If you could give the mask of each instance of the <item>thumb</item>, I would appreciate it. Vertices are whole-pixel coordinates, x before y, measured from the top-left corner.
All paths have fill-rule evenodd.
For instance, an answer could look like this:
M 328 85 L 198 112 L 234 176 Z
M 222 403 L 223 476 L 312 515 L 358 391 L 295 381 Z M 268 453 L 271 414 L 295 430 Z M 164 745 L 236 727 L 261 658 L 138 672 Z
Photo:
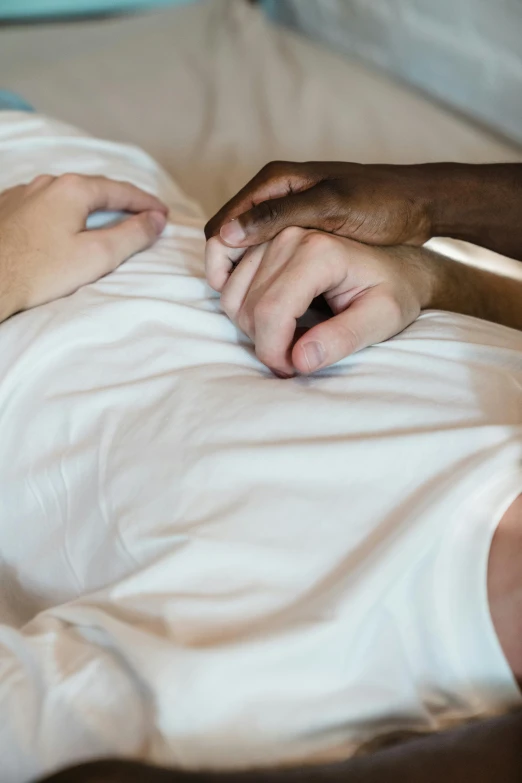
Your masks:
M 96 263 L 100 267 L 98 271 L 99 275 L 106 274 L 116 268 L 124 261 L 133 255 L 146 249 L 154 243 L 162 232 L 167 222 L 167 217 L 159 211 L 147 211 L 131 217 L 112 227 L 89 232 L 84 241 L 91 242 L 96 250 Z
M 220 230 L 221 241 L 232 247 L 246 247 L 263 243 L 272 239 L 286 227 L 293 226 L 331 231 L 340 223 L 340 212 L 337 198 L 327 182 L 323 182 L 304 191 L 262 202 L 233 220 L 223 225 Z
M 414 318 L 409 319 L 404 316 L 397 302 L 391 296 L 377 287 L 370 289 L 354 301 L 346 310 L 309 330 L 296 343 L 292 351 L 292 362 L 297 371 L 305 375 L 333 364 L 363 348 L 386 340 L 403 330 Z

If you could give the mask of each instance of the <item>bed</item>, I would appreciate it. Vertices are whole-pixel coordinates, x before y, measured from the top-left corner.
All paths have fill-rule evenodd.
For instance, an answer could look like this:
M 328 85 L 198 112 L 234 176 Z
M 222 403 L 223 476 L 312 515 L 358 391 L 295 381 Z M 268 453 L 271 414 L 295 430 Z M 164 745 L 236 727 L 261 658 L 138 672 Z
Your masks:
M 314 375 L 281 382 L 257 359 L 251 343 L 223 313 L 218 295 L 204 281 L 202 220 L 198 206 L 139 148 L 95 139 L 67 125 L 23 112 L 3 112 L 0 123 L 0 191 L 43 174 L 85 173 L 129 181 L 159 196 L 169 207 L 169 223 L 158 242 L 93 284 L 6 320 L 0 330 L 0 752 L 4 783 L 26 783 L 58 768 L 87 759 L 111 756 L 192 769 L 234 769 L 347 759 L 370 739 L 400 727 L 429 731 L 520 705 L 520 694 L 491 622 L 485 587 L 490 542 L 500 517 L 522 490 L 520 419 L 522 332 L 457 314 L 429 310 L 396 338 L 349 357 Z
M 268 23 L 259 9 L 241 0 L 218 0 L 134 17 L 0 30 L 0 70 L 8 88 L 21 92 L 42 111 L 87 128 L 91 133 L 140 145 L 156 158 L 208 215 L 267 160 L 275 158 L 344 158 L 362 161 L 412 161 L 448 158 L 469 161 L 522 159 L 521 151 L 377 74 L 340 58 Z M 242 730 L 236 737 L 221 716 L 231 705 L 219 690 L 240 673 L 230 661 L 228 680 L 220 658 L 212 675 L 217 698 L 207 699 L 212 690 L 188 655 L 192 645 L 203 662 L 214 630 L 218 640 L 224 626 L 197 628 L 206 616 L 182 615 L 203 583 L 188 591 L 186 577 L 203 573 L 188 562 L 162 572 L 170 591 L 174 572 L 184 599 L 172 608 L 179 657 L 167 646 L 152 655 L 146 641 L 163 635 L 162 621 L 153 619 L 154 595 L 163 593 L 158 557 L 164 533 L 135 539 L 130 525 L 106 547 L 103 513 L 100 517 L 100 544 L 87 565 L 84 556 L 89 537 L 94 538 L 82 492 L 74 494 L 79 506 L 67 518 L 76 521 L 79 535 L 68 535 L 71 576 L 70 596 L 55 589 L 54 580 L 62 571 L 59 548 L 45 540 L 46 570 L 38 548 L 38 520 L 30 504 L 39 500 L 34 487 L 27 500 L 27 518 L 34 519 L 35 535 L 22 540 L 5 531 L 3 553 L 10 547 L 30 574 L 19 607 L 19 625 L 43 610 L 29 634 L 47 679 L 57 682 L 41 695 L 48 696 L 45 733 L 36 721 L 23 723 L 28 767 L 13 771 L 9 780 L 28 780 L 59 765 L 96 755 L 120 755 L 191 767 L 229 765 L 227 749 L 240 739 L 236 766 L 329 757 L 332 750 L 320 726 L 313 744 L 276 747 L 288 716 L 276 710 L 277 726 L 267 720 L 264 736 L 255 715 L 230 722 Z M 216 362 L 216 322 L 228 341 L 220 373 L 240 374 L 245 411 L 253 404 L 249 375 L 260 372 L 251 353 L 242 353 L 236 367 L 236 336 L 215 302 L 206 302 L 201 274 L 201 220 L 196 237 L 186 214 L 179 221 L 183 231 L 167 236 L 161 260 L 140 258 L 122 268 L 122 274 L 23 317 L 24 328 L 1 354 L 6 372 L 20 372 L 3 399 L 3 436 L 10 433 L 14 459 L 5 460 L 4 497 L 11 491 L 11 507 L 16 509 L 27 471 L 18 448 L 19 432 L 8 413 L 10 388 L 26 389 L 29 414 L 18 419 L 32 422 L 31 447 L 35 448 L 35 419 L 48 450 L 29 479 L 44 477 L 52 454 L 59 472 L 63 455 L 77 459 L 79 452 L 67 450 L 70 433 L 63 427 L 50 428 L 44 405 L 52 405 L 59 424 L 63 419 L 63 394 L 40 376 L 39 356 L 54 356 L 47 343 L 39 353 L 31 345 L 35 334 L 51 339 L 70 310 L 69 344 L 58 338 L 55 345 L 77 357 L 69 397 L 79 400 L 74 385 L 97 386 L 88 362 L 99 367 L 100 380 L 117 369 L 110 352 L 119 346 L 112 330 L 115 323 L 144 355 L 136 364 L 151 373 L 158 362 L 157 383 L 163 383 L 162 362 L 179 361 L 172 351 L 149 351 L 146 330 L 155 319 L 167 332 L 174 313 L 187 346 L 180 351 L 181 370 L 205 390 L 207 368 Z M 153 316 L 136 310 L 143 340 L 135 340 L 133 298 L 136 290 L 146 297 L 143 287 L 151 273 L 162 277 L 162 296 L 187 300 L 175 303 L 150 295 Z M 130 579 L 104 596 L 106 572 L 140 558 L 146 586 Z M 227 410 L 227 389 L 218 378 L 223 399 L 178 391 L 190 412 Z M 200 247 L 190 257 L 197 267 L 190 274 L 164 274 L 176 261 L 174 241 Z M 193 346 L 201 344 L 186 326 L 197 309 L 203 310 L 207 335 L 201 360 L 192 362 Z M 139 408 L 154 403 L 148 392 L 138 399 L 135 427 L 125 427 L 125 437 L 150 431 L 150 418 Z M 163 732 L 150 736 L 149 687 L 161 679 L 156 707 Z M 238 619 L 243 622 L 242 592 L 233 583 L 236 571 L 222 569 L 223 588 L 238 602 Z M 36 703 L 35 687 L 23 701 L 14 687 L 13 714 L 27 716 Z M 92 305 L 110 310 L 109 328 L 94 328 L 86 309 Z M 255 560 L 262 589 L 271 571 L 270 549 L 261 541 L 266 557 Z M 61 710 L 60 699 L 69 688 L 84 699 L 76 711 Z M 277 387 L 288 408 L 285 427 L 298 410 L 291 387 Z M 269 693 L 262 679 L 248 678 L 254 704 Z M 212 472 L 192 478 L 192 508 L 201 509 L 199 488 Z M 146 669 L 140 692 L 128 688 L 129 673 L 143 665 Z M 84 440 L 87 461 L 102 452 L 97 434 Z M 133 284 L 128 296 L 129 318 L 113 313 L 126 286 Z M 512 406 L 496 406 L 491 417 L 517 417 L 515 398 Z M 2 726 L 5 747 L 14 747 L 15 721 Z M 135 181 L 146 188 L 162 177 L 147 163 L 147 177 Z M 37 679 L 31 656 L 19 654 L 27 678 Z M 237 484 L 236 467 L 223 462 L 223 480 Z M 95 339 L 92 356 L 78 355 L 77 345 Z M 85 602 L 70 602 L 80 592 L 87 588 L 98 593 Z M 294 562 L 298 533 L 286 549 L 289 568 Z M 317 510 L 309 526 L 311 532 L 325 510 L 318 493 Z M 320 548 L 312 538 L 304 557 L 319 558 Z M 345 754 L 344 726 L 332 757 Z M 118 440 L 110 426 L 104 448 L 107 453 Z M 196 715 L 191 688 L 198 690 L 203 708 Z M 512 333 L 512 354 L 520 354 L 520 333 Z M 345 416 L 348 409 L 344 388 L 336 396 Z M 215 616 L 215 594 L 208 595 L 208 619 Z M 28 542 L 34 547 L 34 569 L 27 569 Z M 308 729 L 311 715 L 296 708 L 294 712 Z M 117 640 L 131 652 L 122 666 Z M 157 418 L 155 432 L 161 437 L 168 418 Z M 106 407 L 110 425 L 118 408 L 109 400 Z M 15 648 L 17 632 L 6 630 L 4 639 Z M 106 173 L 124 179 L 125 171 L 117 166 Z M 184 551 L 183 529 L 172 545 Z M 99 710 L 108 695 L 114 712 Z M 85 723 L 93 740 L 85 753 Z M 60 521 L 58 504 L 54 515 L 41 507 L 49 519 Z M 69 418 L 76 431 L 82 420 L 76 413 Z M 280 568 L 282 593 L 287 589 L 284 566 Z M 443 332 L 453 326 L 444 316 L 439 325 Z M 171 711 L 185 691 L 185 707 Z M 420 340 L 429 316 L 416 327 Z M 272 701 L 266 698 L 266 714 L 273 718 Z M 244 461 L 263 479 L 256 462 Z M 197 470 L 206 470 L 204 461 L 193 460 Z M 121 461 L 131 452 L 123 441 Z M 267 415 L 259 396 L 259 418 Z M 320 668 L 328 674 L 336 669 L 327 663 Z M 278 687 L 294 688 L 292 677 Z M 180 194 L 169 196 L 175 210 Z M 109 623 L 111 643 L 102 635 Z M 180 504 L 172 488 L 172 508 Z M 261 485 L 259 498 L 271 497 Z M 246 564 L 238 544 L 238 563 Z M 17 569 L 9 576 L 17 588 Z M 339 721 L 332 699 L 333 722 Z M 232 516 L 224 501 L 223 516 Z M 81 470 L 74 474 L 83 488 Z M 90 153 L 83 169 L 90 172 Z M 134 365 L 135 353 L 124 354 Z M 7 326 L 14 334 L 16 319 Z M 296 668 L 295 681 L 304 679 Z

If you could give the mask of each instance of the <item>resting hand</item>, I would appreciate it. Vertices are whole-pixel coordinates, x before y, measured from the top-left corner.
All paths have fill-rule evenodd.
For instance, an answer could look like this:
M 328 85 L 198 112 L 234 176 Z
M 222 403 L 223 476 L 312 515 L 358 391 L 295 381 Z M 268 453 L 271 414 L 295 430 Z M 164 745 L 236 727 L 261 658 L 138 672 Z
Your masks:
M 420 245 L 433 236 L 450 237 L 474 243 L 522 261 L 522 222 L 519 217 L 522 200 L 522 163 L 486 164 L 433 163 L 417 165 L 363 165 L 351 163 L 294 163 L 280 162 L 267 165 L 209 221 L 206 227 L 207 238 L 220 234 L 223 241 L 232 247 L 247 247 L 269 240 L 286 227 L 293 225 L 324 230 L 369 244 L 384 245 Z
M 433 170 L 427 166 L 364 165 L 351 163 L 302 163 L 274 162 L 266 166 L 210 220 L 205 229 L 207 238 L 219 235 L 225 243 L 235 247 L 251 246 L 271 239 L 287 226 L 297 226 L 323 230 L 370 244 L 422 244 L 431 236 L 430 193 L 433 189 Z
M 162 231 L 166 223 L 167 207 L 156 198 L 127 183 L 109 180 L 105 178 L 68 174 L 57 178 L 43 174 L 30 184 L 15 187 L 0 194 L 0 321 L 15 313 L 67 295 L 112 271 L 127 258 L 151 245 Z M 84 231 L 87 215 L 97 210 L 121 210 L 138 213 L 116 226 L 92 231 Z
M 392 337 L 416 319 L 422 308 L 430 306 L 437 288 L 439 270 L 446 268 L 433 253 L 419 248 L 378 248 L 366 246 L 345 238 L 294 227 L 286 229 L 270 242 L 249 249 L 234 267 L 242 251 L 225 247 L 217 237 L 207 243 L 206 271 L 209 284 L 221 294 L 222 310 L 253 340 L 258 358 L 278 375 L 289 376 L 297 372 L 306 374 L 334 363 L 360 349 Z M 296 341 L 296 320 L 306 312 L 313 300 L 322 293 L 334 316 L 312 328 Z

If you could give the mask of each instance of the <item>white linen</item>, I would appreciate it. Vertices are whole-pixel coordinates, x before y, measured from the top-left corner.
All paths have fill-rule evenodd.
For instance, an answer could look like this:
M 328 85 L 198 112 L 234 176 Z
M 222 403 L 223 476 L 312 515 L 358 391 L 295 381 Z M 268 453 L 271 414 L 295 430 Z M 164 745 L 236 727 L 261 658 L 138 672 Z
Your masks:
M 250 346 L 223 314 L 203 278 L 203 238 L 199 213 L 146 155 L 135 149 L 90 139 L 58 123 L 14 113 L 0 118 L 0 190 L 41 173 L 74 170 L 127 179 L 169 200 L 172 222 L 154 248 L 135 257 L 111 275 L 69 297 L 12 318 L 0 327 L 0 752 L 4 783 L 19 783 L 69 762 L 102 755 L 123 755 L 190 767 L 237 767 L 343 755 L 376 732 L 400 725 L 436 727 L 446 717 L 485 713 L 521 698 L 493 631 L 486 597 L 486 566 L 491 537 L 501 514 L 522 489 L 521 428 L 522 333 L 464 317 L 430 311 L 396 339 L 365 351 L 310 379 L 277 380 L 257 362 Z

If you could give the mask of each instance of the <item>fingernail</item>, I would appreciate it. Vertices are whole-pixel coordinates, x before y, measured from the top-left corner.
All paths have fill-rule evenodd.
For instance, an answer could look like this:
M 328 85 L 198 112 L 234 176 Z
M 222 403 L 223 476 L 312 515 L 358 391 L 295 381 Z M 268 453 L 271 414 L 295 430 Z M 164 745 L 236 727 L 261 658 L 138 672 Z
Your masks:
M 221 227 L 220 232 L 220 236 L 223 241 L 233 246 L 241 243 L 246 237 L 246 233 L 237 218 Z
M 315 341 L 310 341 L 303 346 L 304 354 L 310 371 L 312 372 L 321 366 L 325 358 L 325 351 L 322 343 Z
M 167 222 L 167 216 L 161 212 L 153 211 L 150 214 L 150 219 L 152 223 L 157 234 L 161 234 L 165 227 Z
M 287 373 L 273 369 L 272 369 L 272 373 L 277 377 L 281 379 L 289 379 L 296 376 L 294 374 Z

